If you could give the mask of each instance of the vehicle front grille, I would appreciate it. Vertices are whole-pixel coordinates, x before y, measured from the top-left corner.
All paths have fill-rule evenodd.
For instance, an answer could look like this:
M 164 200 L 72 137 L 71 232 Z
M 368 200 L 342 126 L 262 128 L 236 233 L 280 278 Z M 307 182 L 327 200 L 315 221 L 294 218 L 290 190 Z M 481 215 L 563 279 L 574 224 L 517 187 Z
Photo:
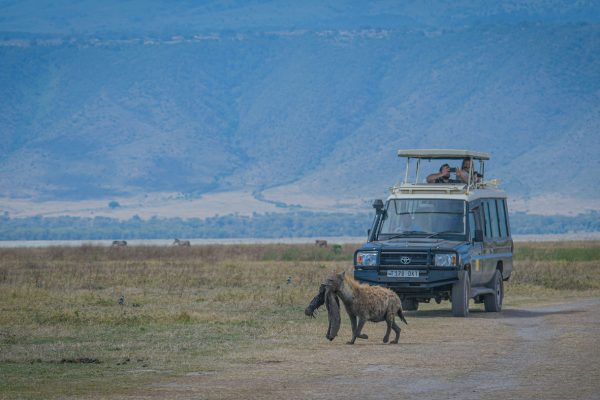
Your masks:
M 384 251 L 381 253 L 380 264 L 382 267 L 389 266 L 428 266 L 428 252 L 400 252 Z M 411 260 L 406 264 L 406 257 Z M 405 262 L 401 262 L 404 258 Z

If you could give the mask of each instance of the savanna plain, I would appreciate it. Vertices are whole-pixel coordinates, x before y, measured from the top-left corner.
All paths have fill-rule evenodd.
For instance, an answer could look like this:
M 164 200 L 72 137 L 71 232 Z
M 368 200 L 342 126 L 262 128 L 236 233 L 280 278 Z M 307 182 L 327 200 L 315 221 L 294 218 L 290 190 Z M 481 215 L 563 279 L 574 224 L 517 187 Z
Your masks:
M 471 316 L 466 319 L 452 317 L 449 302 L 422 304 L 417 312 L 406 312 L 399 345 L 382 344 L 386 324 L 367 323 L 364 330 L 370 337 L 351 346 L 344 344 L 350 337 L 349 322 L 344 314 L 339 335 L 333 342 L 326 341 L 327 319 L 324 311 L 311 320 L 303 312 L 325 277 L 333 271 L 352 271 L 353 244 L 320 248 L 308 245 L 213 245 L 185 247 L 141 246 L 114 248 L 96 246 L 0 249 L 0 399 L 103 398 L 107 399 L 168 398 L 433 398 L 481 398 L 490 394 L 510 398 L 595 398 L 600 388 L 600 326 L 600 241 L 550 243 L 516 243 L 513 277 L 506 283 L 503 312 L 486 314 L 482 305 L 471 302 Z

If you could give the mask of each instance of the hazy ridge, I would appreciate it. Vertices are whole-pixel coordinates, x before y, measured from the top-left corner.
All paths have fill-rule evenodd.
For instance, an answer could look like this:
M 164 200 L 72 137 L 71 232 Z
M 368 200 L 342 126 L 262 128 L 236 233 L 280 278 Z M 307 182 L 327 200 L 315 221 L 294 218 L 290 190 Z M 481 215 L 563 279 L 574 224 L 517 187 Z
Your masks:
M 396 148 L 441 147 L 478 149 L 491 152 L 494 158 L 488 169 L 513 196 L 532 196 L 561 192 L 568 186 L 568 195 L 593 199 L 600 195 L 600 134 L 600 22 L 597 4 L 554 1 L 481 6 L 468 2 L 432 2 L 428 8 L 418 2 L 347 6 L 340 2 L 283 7 L 278 2 L 204 3 L 200 5 L 132 2 L 100 8 L 92 2 L 71 3 L 0 2 L 0 196 L 63 200 L 122 197 L 154 192 L 182 192 L 191 197 L 213 191 L 265 191 L 269 199 L 296 205 L 295 193 L 336 198 L 378 196 L 401 175 Z

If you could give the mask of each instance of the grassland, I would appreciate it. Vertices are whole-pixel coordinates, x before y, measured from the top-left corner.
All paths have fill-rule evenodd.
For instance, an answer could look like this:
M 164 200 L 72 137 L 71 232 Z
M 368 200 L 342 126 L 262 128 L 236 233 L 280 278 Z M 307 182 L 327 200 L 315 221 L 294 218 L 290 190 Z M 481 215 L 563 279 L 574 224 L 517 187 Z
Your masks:
M 0 398 L 18 398 L 119 397 L 134 393 L 159 378 L 215 373 L 223 370 L 271 362 L 274 354 L 301 349 L 324 339 L 326 318 L 308 319 L 302 313 L 324 276 L 332 270 L 350 270 L 354 245 L 323 249 L 305 245 L 252 245 L 220 246 L 214 245 L 185 248 L 157 247 L 112 248 L 84 246 L 78 248 L 0 249 Z M 527 303 L 548 303 L 567 298 L 599 297 L 600 293 L 600 242 L 569 242 L 565 243 L 530 243 L 517 245 L 513 278 L 507 283 L 505 303 L 509 306 Z M 449 308 L 448 302 L 423 308 Z

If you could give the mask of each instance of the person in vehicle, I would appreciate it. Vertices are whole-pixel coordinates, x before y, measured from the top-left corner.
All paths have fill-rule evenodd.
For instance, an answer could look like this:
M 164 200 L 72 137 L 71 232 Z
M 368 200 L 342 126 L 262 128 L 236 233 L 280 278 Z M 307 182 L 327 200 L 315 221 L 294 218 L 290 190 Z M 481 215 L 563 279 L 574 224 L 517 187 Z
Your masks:
M 463 159 L 461 167 L 456 169 L 456 178 L 464 183 L 468 183 L 469 181 L 469 177 L 471 169 L 471 160 L 467 158 Z M 481 175 L 474 171 L 473 176 L 474 182 L 479 182 Z
M 445 163 L 439 168 L 439 173 L 435 173 L 428 175 L 426 179 L 427 183 L 458 183 L 462 181 L 454 179 L 450 179 L 450 175 L 451 171 L 449 164 Z

